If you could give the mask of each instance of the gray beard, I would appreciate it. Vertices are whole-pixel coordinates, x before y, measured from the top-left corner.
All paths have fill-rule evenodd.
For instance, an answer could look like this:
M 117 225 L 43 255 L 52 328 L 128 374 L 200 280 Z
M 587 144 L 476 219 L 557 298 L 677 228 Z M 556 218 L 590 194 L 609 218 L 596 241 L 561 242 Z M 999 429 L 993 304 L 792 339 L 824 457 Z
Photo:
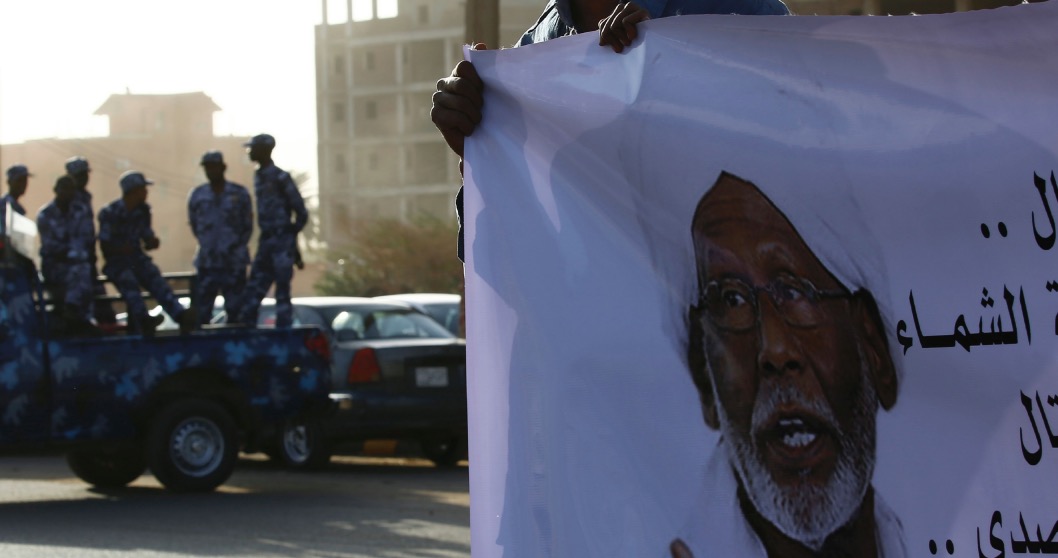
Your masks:
M 839 450 L 835 470 L 823 487 L 806 482 L 788 486 L 779 486 L 763 463 L 762 448 L 758 448 L 752 434 L 739 432 L 732 426 L 713 386 L 714 400 L 717 406 L 723 442 L 729 446 L 732 464 L 750 500 L 757 512 L 787 536 L 818 552 L 829 535 L 850 521 L 862 502 L 870 483 L 875 463 L 877 394 L 863 364 L 861 387 L 853 402 L 853 419 L 848 432 L 841 431 L 834 414 L 825 399 L 810 400 L 798 390 L 787 386 L 758 393 L 753 410 L 751 432 L 757 432 L 780 405 L 791 403 L 810 410 L 828 422 L 838 436 Z

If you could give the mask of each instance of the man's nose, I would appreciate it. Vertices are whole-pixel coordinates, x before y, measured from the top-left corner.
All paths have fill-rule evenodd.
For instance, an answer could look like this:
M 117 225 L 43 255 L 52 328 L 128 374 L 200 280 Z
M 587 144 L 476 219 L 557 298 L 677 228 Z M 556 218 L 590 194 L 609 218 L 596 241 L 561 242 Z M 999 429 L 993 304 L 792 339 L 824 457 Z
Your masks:
M 758 368 L 766 374 L 782 374 L 801 370 L 802 366 L 799 344 L 794 332 L 784 318 L 777 304 L 765 293 L 760 293 L 758 297 L 759 329 Z

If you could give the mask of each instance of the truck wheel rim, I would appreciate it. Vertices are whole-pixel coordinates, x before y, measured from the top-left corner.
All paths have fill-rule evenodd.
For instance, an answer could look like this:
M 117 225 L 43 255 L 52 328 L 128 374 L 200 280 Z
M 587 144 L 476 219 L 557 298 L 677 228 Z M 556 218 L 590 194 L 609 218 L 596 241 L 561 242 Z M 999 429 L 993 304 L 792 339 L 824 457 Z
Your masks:
M 296 463 L 301 463 L 307 461 L 311 450 L 306 427 L 303 425 L 289 426 L 284 430 L 283 440 L 284 450 L 290 460 Z
M 224 442 L 223 435 L 220 429 L 214 422 L 201 417 L 193 417 L 184 420 L 177 426 L 171 439 L 170 453 L 173 463 L 180 472 L 188 476 L 197 477 L 205 476 L 217 468 L 223 458 L 224 452 Z

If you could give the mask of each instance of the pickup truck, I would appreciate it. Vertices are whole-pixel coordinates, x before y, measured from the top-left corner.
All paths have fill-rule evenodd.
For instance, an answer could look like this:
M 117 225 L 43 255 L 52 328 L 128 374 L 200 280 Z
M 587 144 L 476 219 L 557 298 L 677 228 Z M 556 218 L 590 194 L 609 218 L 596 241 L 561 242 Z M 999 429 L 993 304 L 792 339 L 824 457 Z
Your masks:
M 37 272 L 35 224 L 7 209 L 0 216 L 0 453 L 64 449 L 70 467 L 80 479 L 99 487 L 122 487 L 149 470 L 169 490 L 182 492 L 209 491 L 224 483 L 233 472 L 239 451 L 254 451 L 274 445 L 285 424 L 330 412 L 330 346 L 319 328 L 264 329 L 241 327 L 210 327 L 184 335 L 160 333 L 152 337 L 120 333 L 86 337 L 53 337 L 49 332 L 49 304 Z

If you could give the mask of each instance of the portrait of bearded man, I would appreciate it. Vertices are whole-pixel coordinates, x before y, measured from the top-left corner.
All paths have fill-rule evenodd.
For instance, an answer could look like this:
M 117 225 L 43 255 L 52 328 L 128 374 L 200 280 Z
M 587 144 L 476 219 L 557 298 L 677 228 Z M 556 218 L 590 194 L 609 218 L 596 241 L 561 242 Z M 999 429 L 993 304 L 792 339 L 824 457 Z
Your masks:
M 876 418 L 879 409 L 890 410 L 897 401 L 898 376 L 876 295 L 866 288 L 844 284 L 820 260 L 791 223 L 756 185 L 724 172 L 698 203 L 691 226 L 697 274 L 698 300 L 688 311 L 688 365 L 698 392 L 706 425 L 720 433 L 720 440 L 705 470 L 704 493 L 680 535 L 672 541 L 669 551 L 673 557 L 712 556 L 715 549 L 738 550 L 738 556 L 813 556 L 904 557 L 906 553 L 901 523 L 871 484 L 876 458 Z

